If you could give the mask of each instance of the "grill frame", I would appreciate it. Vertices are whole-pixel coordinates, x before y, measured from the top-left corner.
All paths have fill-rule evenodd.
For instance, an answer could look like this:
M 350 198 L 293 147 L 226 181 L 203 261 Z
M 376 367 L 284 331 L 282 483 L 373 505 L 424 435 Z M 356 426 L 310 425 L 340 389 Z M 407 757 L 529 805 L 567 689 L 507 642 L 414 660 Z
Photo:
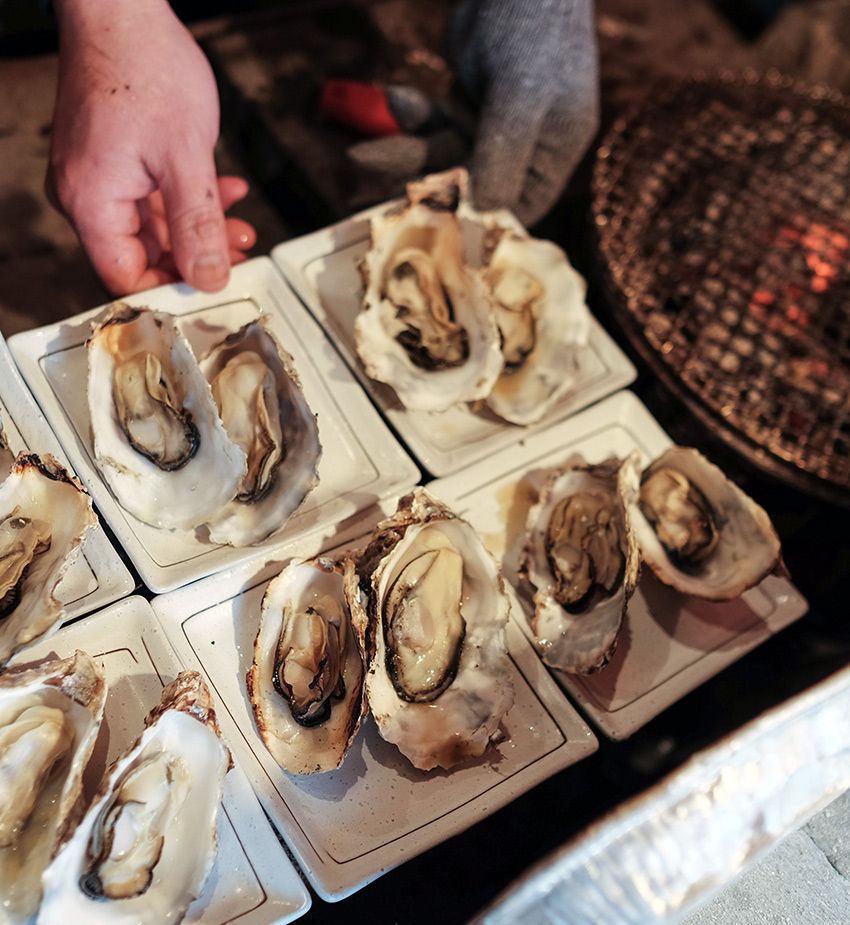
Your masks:
M 804 85 L 776 72 L 745 71 L 673 80 L 652 87 L 644 99 L 613 123 L 598 150 L 592 181 L 592 215 L 597 239 L 596 258 L 599 282 L 629 342 L 656 376 L 699 421 L 750 462 L 797 489 L 850 507 L 850 102 L 835 90 Z M 729 250 L 729 220 L 733 235 L 755 225 L 773 229 L 768 237 Z M 822 169 L 820 147 L 828 142 L 836 147 L 845 176 Z M 761 388 L 785 419 L 754 414 Z M 832 191 L 814 196 L 794 179 L 799 172 Z M 801 149 L 819 155 L 791 172 L 781 158 L 799 156 Z M 707 227 L 704 250 L 689 249 L 695 233 Z M 838 314 L 840 350 L 835 354 L 826 329 L 835 334 Z M 801 286 L 808 275 L 824 288 L 816 292 Z M 828 383 L 834 366 L 840 374 L 839 387 Z M 695 196 L 702 202 L 703 213 L 689 209 Z M 754 278 L 745 280 L 741 268 L 753 270 Z M 828 300 L 832 311 L 814 312 Z M 715 135 L 708 137 L 705 125 L 714 125 Z M 798 444 L 795 429 L 807 431 Z M 783 287 L 778 296 L 768 283 Z M 813 433 L 826 448 L 816 447 Z

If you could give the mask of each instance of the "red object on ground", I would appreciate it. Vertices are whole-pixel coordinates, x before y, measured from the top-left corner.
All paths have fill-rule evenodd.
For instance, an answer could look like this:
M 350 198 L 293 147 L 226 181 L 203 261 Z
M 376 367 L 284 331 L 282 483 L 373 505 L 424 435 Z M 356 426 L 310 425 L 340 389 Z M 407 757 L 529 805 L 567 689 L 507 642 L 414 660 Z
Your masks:
M 354 129 L 365 135 L 379 137 L 399 134 L 401 130 L 389 107 L 385 92 L 379 85 L 344 79 L 332 79 L 326 81 L 322 88 L 320 99 L 320 111 L 323 116 Z

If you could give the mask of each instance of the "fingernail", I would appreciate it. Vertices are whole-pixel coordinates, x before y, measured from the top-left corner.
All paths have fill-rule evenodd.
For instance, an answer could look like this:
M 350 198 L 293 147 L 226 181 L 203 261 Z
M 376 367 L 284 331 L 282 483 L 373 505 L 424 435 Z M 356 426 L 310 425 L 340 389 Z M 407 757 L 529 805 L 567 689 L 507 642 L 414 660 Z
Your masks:
M 222 288 L 227 283 L 229 266 L 226 259 L 219 253 L 209 253 L 198 256 L 195 261 L 192 268 L 192 281 L 196 288 L 204 290 L 216 290 Z

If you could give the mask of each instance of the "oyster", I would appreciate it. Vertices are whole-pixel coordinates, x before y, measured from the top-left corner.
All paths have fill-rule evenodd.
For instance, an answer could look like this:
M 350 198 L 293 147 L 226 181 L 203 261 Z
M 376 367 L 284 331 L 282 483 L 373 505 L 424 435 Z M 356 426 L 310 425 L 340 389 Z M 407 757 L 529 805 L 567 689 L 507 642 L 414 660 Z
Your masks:
M 734 599 L 775 570 L 782 570 L 780 541 L 766 512 L 695 449 L 673 446 L 647 467 L 641 478 L 640 492 L 633 505 L 632 518 L 636 535 L 644 559 L 661 581 L 684 593 L 718 601 Z
M 25 645 L 57 628 L 65 612 L 54 593 L 67 568 L 76 556 L 87 532 L 97 522 L 90 497 L 76 480 L 52 457 L 20 454 L 8 477 L 0 485 L 0 666 Z
M 523 426 L 538 421 L 577 381 L 581 353 L 589 337 L 590 317 L 585 301 L 586 283 L 572 267 L 563 251 L 553 243 L 510 232 L 504 232 L 483 271 L 483 279 L 490 290 L 496 307 L 496 318 L 502 339 L 503 371 L 485 401 L 501 418 Z
M 189 347 L 169 314 L 118 304 L 93 332 L 88 343 L 88 399 L 96 460 L 106 480 L 122 507 L 141 520 L 156 527 L 191 529 L 209 519 L 236 494 L 247 467 L 245 453 L 228 439 L 217 413 L 210 390 Z
M 356 348 L 369 376 L 392 386 L 405 408 L 440 412 L 457 403 L 486 397 L 502 367 L 498 333 L 489 296 L 480 278 L 464 264 L 460 223 L 455 213 L 467 178 L 465 171 L 454 171 L 408 186 L 408 203 L 402 211 L 373 218 L 371 226 L 372 242 L 362 266 L 366 288 L 362 309 L 355 322 Z
M 230 753 L 221 740 L 209 691 L 197 672 L 183 672 L 163 692 L 162 699 L 145 720 L 146 728 L 135 745 L 108 770 L 98 793 L 73 835 L 64 843 L 43 875 L 44 895 L 38 919 L 39 925 L 63 925 L 68 922 L 115 922 L 160 925 L 180 922 L 191 902 L 199 895 L 215 858 L 216 824 L 224 777 L 230 765 Z
M 630 524 L 628 506 L 637 489 L 638 471 L 635 456 L 622 461 L 613 458 L 597 465 L 576 465 L 552 469 L 544 484 L 538 503 L 529 510 L 526 541 L 520 571 L 534 588 L 535 610 L 530 624 L 546 665 L 573 673 L 588 673 L 603 668 L 614 652 L 622 620 L 638 577 L 639 555 Z
M 2 425 L 2 421 L 0 421 L 0 480 L 5 479 L 11 470 L 15 460 L 15 456 L 10 449 L 5 431 Z
M 281 529 L 319 480 L 317 469 L 321 453 L 317 423 L 305 400 L 291 357 L 285 352 L 268 329 L 264 317 L 230 335 L 201 361 L 201 368 L 211 385 L 213 396 L 228 435 L 247 455 L 247 471 L 234 498 L 210 520 L 210 537 L 214 542 L 242 546 L 259 542 Z
M 400 500 L 396 514 L 380 524 L 357 564 L 361 594 L 352 596 L 352 608 L 362 647 L 371 659 L 366 682 L 367 697 L 380 733 L 420 769 L 449 768 L 470 757 L 479 757 L 497 734 L 501 720 L 512 704 L 513 694 L 504 632 L 510 607 L 499 570 L 471 527 L 421 488 Z
M 83 772 L 91 754 L 102 718 L 106 694 L 105 682 L 99 670 L 89 656 L 80 651 L 68 659 L 51 659 L 26 668 L 13 668 L 0 675 L 0 897 L 0 924 L 19 925 L 32 921 L 41 897 L 41 876 L 62 836 L 73 827 L 79 815 Z
M 363 691 L 363 664 L 353 629 L 344 574 L 346 564 L 322 558 L 291 564 L 269 584 L 263 599 L 259 632 L 255 641 L 254 662 L 247 675 L 247 686 L 258 730 L 274 759 L 287 771 L 303 774 L 332 770 L 340 765 L 359 728 L 367 709 Z

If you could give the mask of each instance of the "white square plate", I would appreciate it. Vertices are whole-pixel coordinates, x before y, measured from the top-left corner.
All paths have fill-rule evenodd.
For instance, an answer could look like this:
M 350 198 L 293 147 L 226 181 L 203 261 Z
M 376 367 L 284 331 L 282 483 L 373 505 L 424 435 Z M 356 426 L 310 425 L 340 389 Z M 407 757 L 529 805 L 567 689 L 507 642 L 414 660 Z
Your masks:
M 379 735 L 373 721 L 368 718 L 339 770 L 311 776 L 287 774 L 274 762 L 257 733 L 244 679 L 252 660 L 261 600 L 269 578 L 280 572 L 283 562 L 260 571 L 248 564 L 153 600 L 153 606 L 181 659 L 204 670 L 222 708 L 218 718 L 266 810 L 320 896 L 330 901 L 341 899 L 397 865 L 465 829 L 545 779 L 597 750 L 597 740 L 549 677 L 526 638 L 512 620 L 507 627 L 515 703 L 502 722 L 506 738 L 480 758 L 451 771 L 420 772 Z
M 89 653 L 104 671 L 108 687 L 104 724 L 86 774 L 86 782 L 94 788 L 111 762 L 133 744 L 142 731 L 144 717 L 160 699 L 163 688 L 182 668 L 164 635 L 147 600 L 132 596 L 86 619 L 61 629 L 56 635 L 29 648 L 17 664 L 52 655 L 68 657 L 78 648 Z M 200 897 L 190 907 L 184 921 L 193 925 L 282 925 L 302 915 L 310 906 L 309 894 L 268 824 L 238 763 L 226 776 L 218 830 L 219 841 L 215 863 Z
M 80 553 L 63 576 L 56 593 L 65 610 L 65 622 L 111 603 L 133 592 L 135 580 L 99 524 L 88 532 Z M 40 455 L 51 454 L 71 472 L 71 467 L 59 444 L 17 370 L 4 340 L 0 336 L 0 413 L 10 449 L 13 453 L 30 452 Z
M 180 318 L 182 329 L 198 355 L 230 331 L 266 312 L 272 328 L 294 359 L 310 409 L 317 414 L 323 453 L 319 470 L 320 484 L 290 519 L 282 534 L 269 542 L 241 549 L 215 545 L 198 539 L 193 531 L 164 531 L 145 524 L 126 512 L 116 501 L 94 463 L 87 398 L 87 361 L 85 345 L 91 322 L 103 309 L 93 310 L 61 323 L 16 335 L 9 342 L 15 360 L 79 474 L 148 587 L 156 591 L 166 591 L 308 536 L 320 547 L 332 537 L 336 543 L 351 535 L 346 519 L 379 500 L 416 484 L 420 473 L 392 435 L 316 323 L 291 292 L 270 259 L 260 257 L 233 268 L 228 288 L 216 294 L 199 293 L 184 284 L 161 287 L 127 299 L 128 303 L 167 311 Z
M 683 595 L 656 580 L 646 567 L 628 608 L 614 657 L 604 669 L 586 677 L 553 670 L 553 674 L 599 728 L 612 739 L 624 739 L 676 701 L 806 612 L 807 603 L 789 581 L 771 576 L 733 602 L 715 603 Z M 645 465 L 672 444 L 641 402 L 627 390 L 609 398 L 585 412 L 529 438 L 523 446 L 515 447 L 452 477 L 433 482 L 427 487 L 472 523 L 493 555 L 501 562 L 504 578 L 515 585 L 527 513 L 536 499 L 542 468 L 562 463 L 573 454 L 581 454 L 587 462 L 597 463 L 612 455 L 624 456 L 637 448 Z M 528 600 L 520 597 L 527 617 L 534 611 Z M 522 627 L 532 637 L 527 618 Z
M 447 475 L 495 452 L 631 383 L 636 375 L 634 367 L 596 320 L 592 320 L 589 348 L 583 361 L 576 387 L 551 409 L 540 423 L 524 428 L 475 413 L 466 405 L 459 405 L 441 413 L 407 411 L 399 402 L 391 388 L 368 378 L 357 356 L 354 338 L 354 321 L 360 309 L 362 285 L 357 266 L 369 244 L 369 216 L 389 207 L 383 205 L 328 228 L 278 245 L 271 254 L 297 293 L 334 340 L 357 376 L 422 465 L 434 475 Z

